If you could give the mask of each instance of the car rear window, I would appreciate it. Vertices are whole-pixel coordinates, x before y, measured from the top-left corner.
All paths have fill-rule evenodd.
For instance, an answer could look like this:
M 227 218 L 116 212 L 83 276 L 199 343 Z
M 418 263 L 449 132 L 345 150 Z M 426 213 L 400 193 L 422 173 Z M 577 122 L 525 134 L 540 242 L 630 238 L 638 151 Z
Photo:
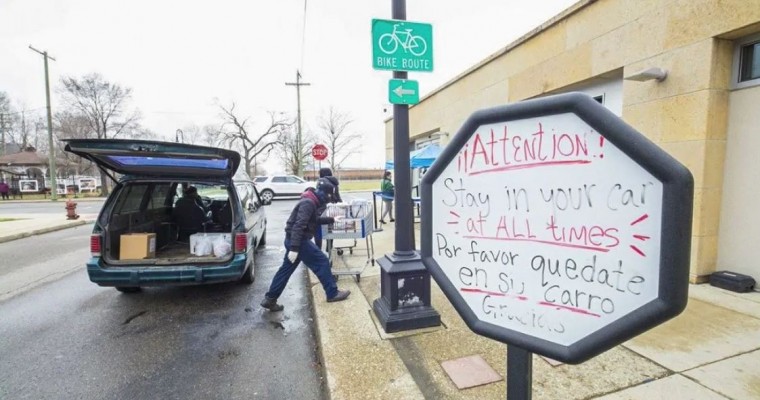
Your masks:
M 267 180 L 267 177 L 256 177 L 254 180 L 254 182 L 263 182 Z
M 159 166 L 181 168 L 185 167 L 215 169 L 223 170 L 227 168 L 228 163 L 228 159 L 202 159 L 182 158 L 164 157 L 126 156 L 108 156 L 109 159 L 118 164 L 128 166 L 161 167 Z
M 168 195 L 171 189 L 171 183 L 156 183 L 153 187 L 148 205 L 148 209 L 156 209 L 164 207 L 166 203 Z
M 149 184 L 132 184 L 125 186 L 121 191 L 117 203 L 114 208 L 114 213 L 118 214 L 139 211 L 145 194 Z

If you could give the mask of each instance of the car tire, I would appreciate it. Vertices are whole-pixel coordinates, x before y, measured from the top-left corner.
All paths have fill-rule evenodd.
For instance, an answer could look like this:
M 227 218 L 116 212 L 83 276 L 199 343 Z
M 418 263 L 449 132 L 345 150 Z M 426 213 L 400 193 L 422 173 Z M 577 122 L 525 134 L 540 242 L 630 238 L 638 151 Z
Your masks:
M 264 189 L 260 194 L 261 199 L 265 201 L 266 202 L 271 202 L 274 197 L 274 193 L 272 190 L 268 189 Z
M 244 273 L 241 278 L 240 281 L 245 284 L 251 284 L 253 283 L 255 279 L 254 272 L 254 262 L 252 261 L 249 266 Z
M 137 293 L 142 291 L 142 290 L 139 286 L 137 287 L 115 287 L 116 290 L 120 292 L 128 294 L 133 293 Z

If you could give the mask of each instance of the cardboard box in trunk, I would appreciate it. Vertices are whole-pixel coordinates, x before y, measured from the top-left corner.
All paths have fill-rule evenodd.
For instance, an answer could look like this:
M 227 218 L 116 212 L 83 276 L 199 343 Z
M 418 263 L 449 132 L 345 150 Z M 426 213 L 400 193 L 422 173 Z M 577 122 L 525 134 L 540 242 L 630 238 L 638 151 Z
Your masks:
M 136 260 L 148 258 L 155 258 L 156 242 L 156 233 L 129 233 L 120 236 L 120 251 L 119 260 Z

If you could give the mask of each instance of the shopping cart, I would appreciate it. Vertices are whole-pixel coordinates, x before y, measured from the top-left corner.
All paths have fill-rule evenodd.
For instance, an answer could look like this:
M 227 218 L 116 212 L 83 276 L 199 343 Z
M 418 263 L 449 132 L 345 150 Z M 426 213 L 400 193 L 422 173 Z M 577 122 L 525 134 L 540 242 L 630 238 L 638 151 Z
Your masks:
M 374 245 L 372 235 L 374 226 L 371 209 L 365 213 L 363 217 L 359 218 L 343 218 L 339 220 L 334 224 L 321 226 L 322 237 L 326 242 L 326 248 L 332 270 L 332 274 L 337 278 L 342 275 L 354 275 L 357 281 L 360 282 L 360 276 L 368 265 L 374 265 Z M 345 256 L 347 251 L 351 256 L 355 250 L 365 250 L 357 247 L 360 239 L 364 239 L 367 258 L 368 259 L 359 266 L 349 266 L 350 260 Z M 352 240 L 354 244 L 346 246 L 339 246 L 334 243 L 335 240 Z

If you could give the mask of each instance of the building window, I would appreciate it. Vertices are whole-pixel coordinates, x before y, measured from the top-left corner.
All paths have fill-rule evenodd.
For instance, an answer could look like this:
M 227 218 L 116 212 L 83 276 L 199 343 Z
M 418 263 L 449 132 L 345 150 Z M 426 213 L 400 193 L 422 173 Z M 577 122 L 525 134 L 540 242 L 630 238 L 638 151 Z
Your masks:
M 735 88 L 741 88 L 751 86 L 760 85 L 760 34 L 756 34 L 738 41 L 736 46 L 734 58 L 734 65 L 733 82 Z

